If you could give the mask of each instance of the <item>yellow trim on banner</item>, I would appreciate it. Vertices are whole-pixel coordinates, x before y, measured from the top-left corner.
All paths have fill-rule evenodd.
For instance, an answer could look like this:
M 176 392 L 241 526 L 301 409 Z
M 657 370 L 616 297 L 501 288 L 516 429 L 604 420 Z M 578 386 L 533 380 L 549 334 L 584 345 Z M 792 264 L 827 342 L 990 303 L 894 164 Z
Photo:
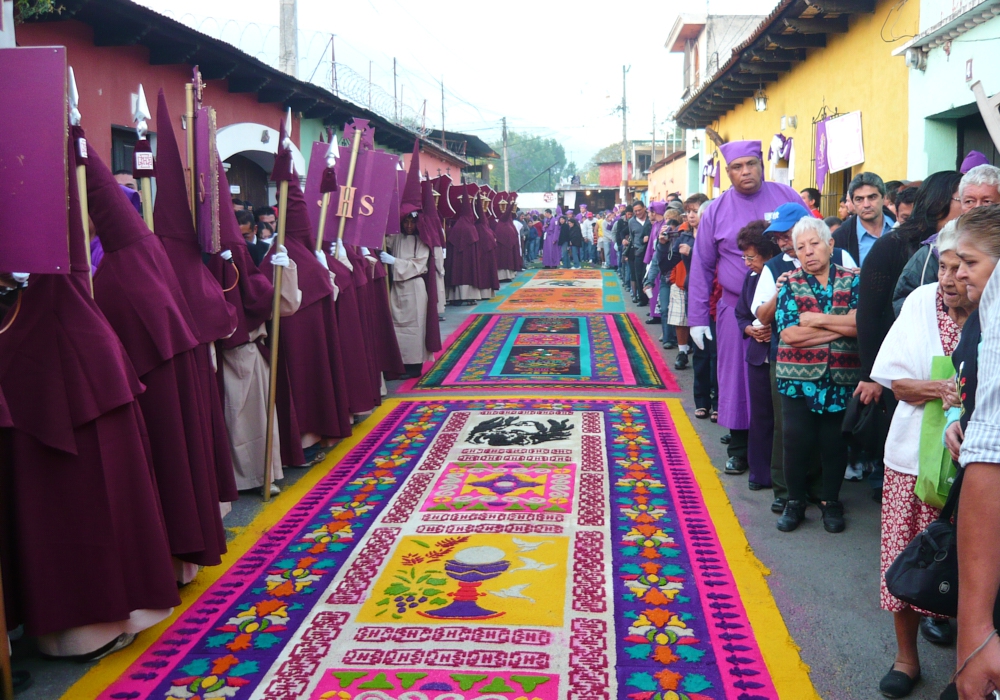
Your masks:
M 801 659 L 799 646 L 795 643 L 775 602 L 765 577 L 771 573 L 753 553 L 719 478 L 719 473 L 712 463 L 679 399 L 665 399 L 724 552 L 759 647 L 772 680 L 780 698 L 790 700 L 822 700 L 810 678 L 808 665 Z
M 296 483 L 283 490 L 280 496 L 266 507 L 227 544 L 227 552 L 218 566 L 202 568 L 194 581 L 180 590 L 181 603 L 166 620 L 140 633 L 132 645 L 101 660 L 61 696 L 61 700 L 78 700 L 97 697 L 128 670 L 131 665 L 182 615 L 243 556 L 306 495 L 322 479 L 394 409 L 401 403 L 403 399 L 387 399 L 361 425 L 356 426 L 352 435 L 338 443 L 322 462 L 309 469 Z

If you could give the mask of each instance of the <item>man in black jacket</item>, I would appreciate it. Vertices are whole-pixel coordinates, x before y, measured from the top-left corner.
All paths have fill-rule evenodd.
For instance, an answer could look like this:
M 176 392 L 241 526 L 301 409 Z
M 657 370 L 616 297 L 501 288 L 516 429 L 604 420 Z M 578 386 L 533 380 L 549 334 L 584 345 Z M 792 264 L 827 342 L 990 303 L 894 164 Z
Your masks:
M 631 279 L 631 289 L 633 301 L 640 306 L 647 306 L 649 302 L 642 290 L 641 286 L 645 275 L 645 266 L 644 259 L 645 253 L 651 233 L 651 223 L 644 205 L 641 201 L 635 201 L 632 206 L 633 217 L 629 222 L 629 254 L 632 274 Z
M 875 241 L 891 229 L 895 223 L 891 213 L 884 205 L 886 189 L 882 180 L 876 173 L 864 172 L 857 175 L 850 183 L 847 196 L 854 206 L 856 213 L 848 217 L 837 229 L 833 236 L 834 246 L 848 251 L 853 259 L 861 266 Z
M 256 229 L 253 212 L 245 210 L 240 210 L 236 212 L 236 218 L 239 225 L 241 233 L 246 241 L 250 255 L 256 265 L 260 264 L 269 249 L 269 244 L 259 239 L 256 234 Z

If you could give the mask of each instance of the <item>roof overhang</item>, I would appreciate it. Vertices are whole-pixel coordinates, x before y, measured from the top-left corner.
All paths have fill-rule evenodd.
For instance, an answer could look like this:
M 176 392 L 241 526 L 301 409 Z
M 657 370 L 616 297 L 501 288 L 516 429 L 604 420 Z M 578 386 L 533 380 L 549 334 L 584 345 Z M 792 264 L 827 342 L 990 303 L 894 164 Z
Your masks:
M 1000 0 L 967 0 L 951 13 L 892 52 L 894 56 L 902 55 L 910 48 L 920 49 L 926 52 L 955 39 L 959 36 L 984 23 L 1000 15 Z
M 707 15 L 696 15 L 682 14 L 677 17 L 669 34 L 665 43 L 665 47 L 671 52 L 683 52 L 686 41 L 697 39 L 705 27 L 707 20 Z
M 674 122 L 685 128 L 701 128 L 710 125 L 736 106 L 753 96 L 755 91 L 767 84 L 778 81 L 782 75 L 792 70 L 796 64 L 806 60 L 809 50 L 826 47 L 827 35 L 847 33 L 851 15 L 874 14 L 878 0 L 782 0 L 745 41 L 733 49 L 731 56 L 712 77 L 684 102 L 674 115 Z

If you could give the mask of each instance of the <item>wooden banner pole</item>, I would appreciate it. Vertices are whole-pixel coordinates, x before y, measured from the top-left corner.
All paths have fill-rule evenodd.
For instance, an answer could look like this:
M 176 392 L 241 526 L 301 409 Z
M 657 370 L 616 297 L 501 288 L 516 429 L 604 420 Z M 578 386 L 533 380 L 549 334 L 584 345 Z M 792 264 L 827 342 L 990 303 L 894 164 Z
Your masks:
M 272 308 L 270 340 L 271 344 L 269 384 L 265 451 L 265 478 L 263 490 L 263 501 L 268 502 L 271 497 L 271 491 L 273 467 L 273 440 L 278 368 L 281 298 L 282 279 L 284 267 L 274 266 L 274 298 Z M 284 180 L 279 183 L 278 216 L 275 250 L 280 250 L 285 240 L 289 182 Z

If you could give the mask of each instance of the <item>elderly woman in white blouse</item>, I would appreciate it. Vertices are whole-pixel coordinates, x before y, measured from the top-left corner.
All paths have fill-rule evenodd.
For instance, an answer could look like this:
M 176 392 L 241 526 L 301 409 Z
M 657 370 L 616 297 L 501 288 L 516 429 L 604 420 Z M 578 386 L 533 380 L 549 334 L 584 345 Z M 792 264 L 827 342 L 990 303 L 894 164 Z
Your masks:
M 931 380 L 932 357 L 951 356 L 958 342 L 963 324 L 973 306 L 965 294 L 965 285 L 955 278 L 961 261 L 954 250 L 958 237 L 951 223 L 941 231 L 936 243 L 939 254 L 938 282 L 918 287 L 907 298 L 896 321 L 883 342 L 871 373 L 872 379 L 893 392 L 899 403 L 893 416 L 885 447 L 885 478 L 882 507 L 880 605 L 893 613 L 897 643 L 897 654 L 893 666 L 880 682 L 880 690 L 886 697 L 897 698 L 908 696 L 920 676 L 917 636 L 922 613 L 892 596 L 885 586 L 885 572 L 906 545 L 938 516 L 939 510 L 919 500 L 914 492 L 918 472 L 921 429 L 925 403 L 941 398 L 945 407 L 960 403 L 953 379 Z

